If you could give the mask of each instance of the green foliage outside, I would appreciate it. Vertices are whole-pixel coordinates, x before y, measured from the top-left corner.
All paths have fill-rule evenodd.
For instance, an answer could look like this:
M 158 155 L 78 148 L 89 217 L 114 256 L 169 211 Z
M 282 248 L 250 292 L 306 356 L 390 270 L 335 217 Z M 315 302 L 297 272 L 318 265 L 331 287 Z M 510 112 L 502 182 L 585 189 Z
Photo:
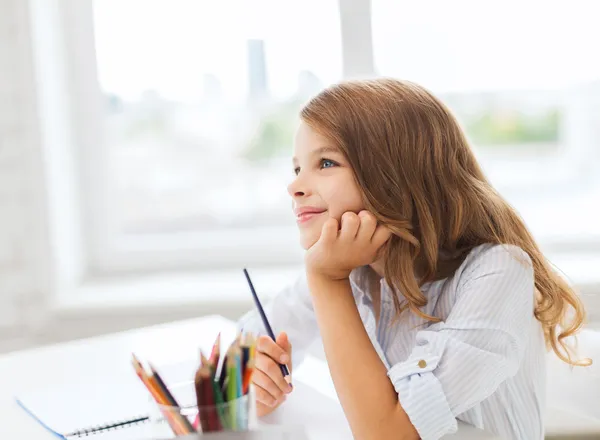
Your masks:
M 481 147 L 499 145 L 534 143 L 553 143 L 558 141 L 559 136 L 560 114 L 557 109 L 551 109 L 542 114 L 528 115 L 516 111 L 510 112 L 484 113 L 475 118 L 464 122 L 464 126 L 471 141 L 476 145 Z
M 279 156 L 291 154 L 294 135 L 296 130 L 300 106 L 300 102 L 289 102 L 271 111 L 263 116 L 252 139 L 242 155 L 245 158 L 252 161 L 261 160 Z
M 477 116 L 463 121 L 463 125 L 471 142 L 479 147 L 495 147 L 534 143 L 556 143 L 559 137 L 560 115 L 558 109 L 551 109 L 543 113 L 530 115 L 521 113 L 517 111 L 509 112 L 505 111 L 499 112 L 488 111 Z M 292 104 L 288 104 L 265 116 L 261 121 L 256 132 L 243 156 L 250 160 L 260 160 L 287 154 L 291 151 L 291 147 L 296 126 L 298 107 Z

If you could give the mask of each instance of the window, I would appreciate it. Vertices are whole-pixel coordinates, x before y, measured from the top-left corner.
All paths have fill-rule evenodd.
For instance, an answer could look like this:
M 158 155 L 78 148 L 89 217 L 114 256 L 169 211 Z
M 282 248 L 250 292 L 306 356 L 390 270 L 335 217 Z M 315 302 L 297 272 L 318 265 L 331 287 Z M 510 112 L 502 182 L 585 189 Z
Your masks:
M 472 0 L 436 0 L 425 2 L 374 0 L 372 20 L 375 64 L 379 74 L 406 78 L 425 85 L 448 104 L 464 127 L 486 173 L 494 185 L 519 211 L 534 234 L 547 249 L 568 250 L 578 248 L 598 249 L 600 236 L 598 225 L 600 190 L 600 60 L 596 55 L 600 32 L 595 20 L 595 6 L 585 1 L 507 1 L 491 3 Z
M 313 0 L 297 2 L 226 0 L 221 1 L 195 0 L 90 0 L 72 3 L 87 14 L 65 13 L 67 24 L 78 32 L 71 39 L 78 42 L 81 62 L 72 68 L 74 79 L 93 76 L 100 113 L 80 111 L 78 122 L 95 135 L 87 139 L 82 161 L 95 177 L 86 179 L 85 213 L 92 268 L 104 272 L 296 263 L 302 258 L 285 187 L 293 175 L 289 160 L 298 110 L 318 89 L 347 77 L 381 75 L 410 79 L 429 88 L 446 102 L 459 118 L 491 182 L 515 206 L 546 250 L 600 250 L 600 231 L 595 227 L 600 196 L 600 58 L 594 56 L 600 35 L 590 3 L 582 0 L 553 2 L 510 0 L 493 5 L 472 0 L 415 2 L 404 0 Z M 76 108 L 90 108 L 90 96 L 78 92 Z M 93 29 L 88 40 L 78 37 Z M 91 86 L 82 88 L 90 95 Z
M 291 161 L 292 143 L 299 109 L 319 89 L 342 78 L 339 8 L 334 1 L 279 2 L 274 0 L 224 0 L 220 1 L 180 0 L 100 0 L 92 2 L 98 80 L 103 101 L 102 142 L 95 147 L 103 149 L 103 158 L 95 165 L 107 167 L 96 194 L 102 194 L 105 203 L 93 232 L 103 237 L 97 244 L 96 264 L 110 270 L 193 265 L 255 264 L 300 261 L 296 230 L 286 187 L 293 176 Z

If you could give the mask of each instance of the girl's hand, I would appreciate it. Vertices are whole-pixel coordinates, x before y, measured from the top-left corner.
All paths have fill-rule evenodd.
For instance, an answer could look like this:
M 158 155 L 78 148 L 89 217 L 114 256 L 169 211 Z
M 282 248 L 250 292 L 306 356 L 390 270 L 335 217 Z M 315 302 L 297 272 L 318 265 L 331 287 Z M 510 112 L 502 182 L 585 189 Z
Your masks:
M 255 364 L 255 370 L 252 375 L 252 381 L 256 392 L 257 414 L 260 417 L 270 413 L 285 401 L 286 395 L 292 391 L 292 387 L 285 381 L 278 363 L 287 364 L 291 372 L 292 367 L 291 362 L 292 347 L 285 332 L 281 332 L 277 337 L 275 342 L 269 337 L 264 335 L 258 338 L 256 347 Z
M 305 254 L 305 263 L 308 274 L 316 274 L 332 280 L 338 280 L 347 279 L 354 268 L 370 264 L 377 259 L 379 250 L 387 241 L 391 235 L 391 231 L 383 225 L 377 225 L 377 220 L 370 212 L 363 210 L 358 215 L 352 212 L 345 212 L 341 218 L 341 228 L 338 227 L 338 221 L 333 218 L 328 219 L 323 226 L 320 238 Z

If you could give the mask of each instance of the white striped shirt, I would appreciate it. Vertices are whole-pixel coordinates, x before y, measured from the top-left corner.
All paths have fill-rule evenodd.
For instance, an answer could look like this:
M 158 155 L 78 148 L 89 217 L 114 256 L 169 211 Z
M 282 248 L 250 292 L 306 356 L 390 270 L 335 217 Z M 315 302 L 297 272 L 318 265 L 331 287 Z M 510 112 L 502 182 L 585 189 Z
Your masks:
M 451 278 L 423 285 L 422 290 L 429 301 L 422 312 L 442 319 L 439 323 L 431 323 L 407 311 L 394 321 L 395 311 L 391 293 L 385 281 L 381 280 L 381 299 L 380 320 L 376 322 L 364 268 L 353 270 L 350 280 L 357 307 L 372 344 L 388 370 L 388 376 L 396 389 L 400 403 L 423 440 L 432 440 L 457 431 L 456 418 L 508 440 L 543 440 L 543 422 L 545 403 L 546 354 L 542 326 L 534 317 L 534 283 L 531 262 L 526 253 L 516 246 L 483 245 L 473 249 Z M 278 294 L 265 308 L 274 332 L 286 331 L 293 346 L 293 364 L 298 365 L 306 349 L 320 335 L 305 277 L 301 277 L 294 285 Z M 247 331 L 265 333 L 256 312 L 252 311 L 243 317 L 239 324 Z

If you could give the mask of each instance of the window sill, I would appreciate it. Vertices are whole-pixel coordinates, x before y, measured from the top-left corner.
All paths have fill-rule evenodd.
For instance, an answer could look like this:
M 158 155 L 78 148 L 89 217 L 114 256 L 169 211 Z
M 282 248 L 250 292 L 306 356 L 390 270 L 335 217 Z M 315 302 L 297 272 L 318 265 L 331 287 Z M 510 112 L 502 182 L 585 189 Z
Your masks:
M 139 312 L 160 310 L 166 308 L 187 308 L 193 306 L 200 307 L 208 305 L 225 307 L 242 305 L 251 308 L 252 298 L 247 282 L 241 270 L 222 270 L 196 273 L 184 272 L 172 272 L 108 279 L 90 279 L 70 291 L 58 296 L 54 308 L 57 313 L 61 315 L 87 312 L 92 313 L 103 313 L 107 311 L 124 311 L 134 309 Z M 293 281 L 300 273 L 302 268 L 298 266 L 279 266 L 263 268 L 250 269 L 253 283 L 261 299 L 268 299 Z
M 191 308 L 202 309 L 206 307 L 224 310 L 228 308 L 245 309 L 252 307 L 252 300 L 248 286 L 241 270 L 223 270 L 197 273 L 181 272 L 170 272 L 134 277 L 121 277 L 108 280 L 89 280 L 76 288 L 59 296 L 54 305 L 54 311 L 58 316 L 86 314 L 104 314 L 108 312 L 131 311 L 154 314 L 161 311 L 189 310 Z M 589 323 L 600 324 L 600 253 L 561 253 L 554 255 L 550 255 L 550 259 L 565 275 L 580 293 L 586 307 Z M 302 272 L 302 266 L 295 265 L 252 269 L 251 273 L 255 287 L 261 298 L 268 299 L 290 284 Z

